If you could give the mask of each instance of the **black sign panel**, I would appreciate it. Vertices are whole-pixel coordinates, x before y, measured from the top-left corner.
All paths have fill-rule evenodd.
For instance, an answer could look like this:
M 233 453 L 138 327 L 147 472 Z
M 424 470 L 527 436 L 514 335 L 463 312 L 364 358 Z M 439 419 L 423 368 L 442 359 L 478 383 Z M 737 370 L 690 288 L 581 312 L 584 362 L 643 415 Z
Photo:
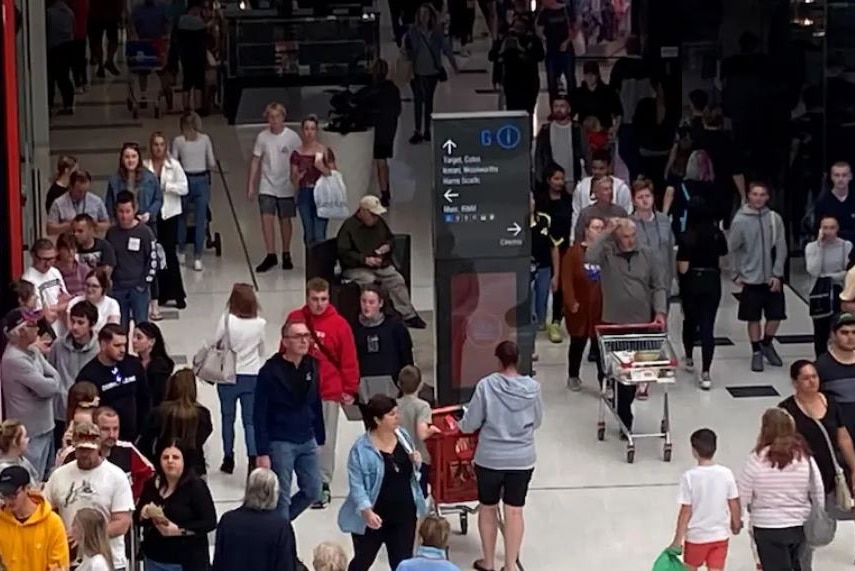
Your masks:
M 531 119 L 525 112 L 440 113 L 433 116 L 434 200 L 434 250 L 436 260 L 446 259 L 530 257 L 530 234 L 528 221 L 531 162 L 530 148 L 531 136 Z

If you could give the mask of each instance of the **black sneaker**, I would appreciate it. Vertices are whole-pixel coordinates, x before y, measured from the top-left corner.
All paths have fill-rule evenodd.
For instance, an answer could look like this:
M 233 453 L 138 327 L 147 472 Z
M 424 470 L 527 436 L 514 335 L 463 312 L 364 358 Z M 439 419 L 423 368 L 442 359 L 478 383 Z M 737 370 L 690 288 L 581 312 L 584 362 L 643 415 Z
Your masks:
M 106 75 L 105 70 L 103 65 L 99 65 L 96 71 L 96 77 L 103 79 L 107 76 Z
M 281 266 L 283 270 L 290 270 L 295 269 L 289 252 L 283 252 L 282 257 L 282 266 Z
M 222 463 L 220 467 L 220 471 L 224 473 L 229 475 L 233 474 L 235 466 L 234 458 L 230 456 L 225 456 Z
M 273 268 L 278 264 L 278 260 L 276 254 L 268 254 L 264 259 L 255 269 L 257 273 L 263 273 L 268 271 Z
M 312 503 L 311 509 L 325 509 L 329 504 L 331 500 L 331 494 L 330 489 L 328 484 L 324 484 L 322 490 L 321 499 L 313 504 Z
M 119 69 L 117 67 L 114 62 L 110 61 L 105 64 L 104 68 L 108 71 L 113 75 L 118 77 L 121 73 Z
M 431 140 L 431 134 L 429 130 L 426 130 L 423 135 L 423 140 L 426 142 L 430 142 Z
M 418 144 L 424 141 L 423 137 L 420 133 L 416 132 L 410 137 L 409 142 L 411 144 Z
M 414 315 L 414 316 L 404 321 L 405 325 L 409 328 L 416 329 L 426 329 L 427 325 L 425 321 L 418 315 Z
M 390 191 L 388 190 L 383 190 L 385 191 L 381 191 L 381 196 L 380 200 L 382 206 L 387 208 L 390 206 L 391 196 Z

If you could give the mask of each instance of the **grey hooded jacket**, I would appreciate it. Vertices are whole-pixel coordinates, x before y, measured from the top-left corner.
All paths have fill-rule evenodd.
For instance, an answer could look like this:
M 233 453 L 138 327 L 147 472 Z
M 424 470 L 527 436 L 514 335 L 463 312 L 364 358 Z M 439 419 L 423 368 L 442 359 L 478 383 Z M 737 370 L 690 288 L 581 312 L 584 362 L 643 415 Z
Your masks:
M 476 465 L 493 470 L 526 470 L 534 467 L 536 459 L 534 432 L 542 423 L 543 407 L 540 384 L 529 376 L 509 376 L 502 373 L 494 373 L 479 381 L 472 398 L 460 423 L 460 429 L 465 433 L 480 432 L 474 460 Z
M 675 241 L 670 218 L 661 212 L 654 212 L 653 220 L 644 220 L 635 213 L 632 217 L 637 227 L 637 240 L 640 245 L 649 248 L 657 263 L 666 270 L 665 279 L 666 286 L 670 290 L 675 273 Z
M 756 210 L 745 204 L 737 213 L 733 220 L 728 241 L 729 250 L 734 256 L 736 276 L 744 283 L 751 285 L 765 284 L 773 277 L 781 278 L 784 274 L 784 265 L 787 258 L 787 246 L 783 221 L 778 214 L 766 207 L 760 210 Z
M 65 421 L 67 417 L 67 409 L 68 391 L 75 382 L 80 370 L 98 354 L 99 348 L 97 340 L 94 335 L 83 347 L 76 347 L 70 334 L 68 334 L 62 338 L 56 340 L 52 346 L 49 356 L 49 361 L 59 374 L 61 389 L 54 402 L 54 419 Z
M 61 391 L 59 376 L 38 349 L 21 350 L 11 342 L 5 349 L 0 366 L 0 378 L 3 384 L 3 398 L 6 408 L 7 417 L 21 420 L 31 437 L 43 435 L 54 430 L 53 400 Z

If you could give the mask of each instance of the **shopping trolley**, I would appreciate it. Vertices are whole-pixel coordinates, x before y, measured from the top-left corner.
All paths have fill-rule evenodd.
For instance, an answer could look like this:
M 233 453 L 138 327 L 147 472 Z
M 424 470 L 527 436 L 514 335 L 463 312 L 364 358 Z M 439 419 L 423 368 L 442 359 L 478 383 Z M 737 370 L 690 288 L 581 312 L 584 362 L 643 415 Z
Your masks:
M 601 442 L 605 437 L 605 412 L 609 409 L 617 422 L 620 432 L 627 438 L 626 461 L 633 464 L 635 456 L 635 439 L 646 438 L 664 438 L 663 451 L 663 461 L 671 462 L 672 448 L 669 413 L 668 385 L 675 383 L 678 360 L 672 344 L 663 326 L 657 323 L 648 324 L 602 325 L 596 327 L 604 374 L 607 380 L 603 386 L 599 407 L 597 437 Z M 660 433 L 635 433 L 625 425 L 618 415 L 618 398 L 617 383 L 634 386 L 644 383 L 654 383 L 663 387 L 663 414 L 660 425 Z
M 443 517 L 450 514 L 458 514 L 461 533 L 467 535 L 469 515 L 477 512 L 477 508 L 467 504 L 478 502 L 478 492 L 474 466 L 474 455 L 478 439 L 478 434 L 461 434 L 458 422 L 463 410 L 460 406 L 451 406 L 432 410 L 432 424 L 443 431 L 424 441 L 431 456 L 430 487 L 431 512 Z
M 126 44 L 125 54 L 128 73 L 128 91 L 127 106 L 134 119 L 138 119 L 140 107 L 147 105 L 147 95 L 148 89 L 147 82 L 155 76 L 158 82 L 157 93 L 153 101 L 153 109 L 155 118 L 160 118 L 160 97 L 165 96 L 164 87 L 160 74 L 164 67 L 168 44 L 168 37 L 149 40 L 129 40 Z

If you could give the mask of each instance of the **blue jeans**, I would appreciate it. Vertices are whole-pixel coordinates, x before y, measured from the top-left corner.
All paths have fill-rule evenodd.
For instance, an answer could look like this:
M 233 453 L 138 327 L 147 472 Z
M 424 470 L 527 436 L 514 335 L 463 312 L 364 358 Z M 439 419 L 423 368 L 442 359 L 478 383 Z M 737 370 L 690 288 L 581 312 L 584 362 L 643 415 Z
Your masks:
M 314 188 L 304 187 L 298 190 L 297 199 L 297 207 L 303 227 L 303 236 L 304 244 L 309 245 L 324 241 L 326 237 L 328 223 L 328 219 L 318 217 L 317 210 L 314 198 Z
M 533 298 L 533 306 L 532 311 L 536 324 L 540 326 L 546 323 L 547 304 L 549 297 L 552 274 L 551 268 L 539 268 L 535 271 L 534 278 L 532 285 Z
M 192 210 L 194 217 L 194 232 L 193 241 L 195 258 L 200 259 L 205 249 L 208 210 L 211 198 L 211 192 L 210 175 L 207 173 L 187 174 L 188 184 L 188 194 L 182 197 L 182 213 L 178 219 L 177 238 L 178 252 L 184 252 L 187 241 L 187 215 Z
M 163 563 L 157 562 L 149 558 L 144 558 L 144 571 L 182 571 L 183 569 L 182 565 L 173 563 Z
M 277 476 L 280 486 L 280 493 L 277 509 L 286 519 L 294 520 L 312 504 L 321 498 L 322 488 L 317 445 L 316 440 L 312 439 L 301 444 L 281 441 L 270 442 L 270 455 L 271 468 Z M 298 489 L 297 493 L 291 496 L 292 474 L 296 474 Z
M 46 482 L 48 471 L 52 468 L 54 457 L 53 430 L 43 434 L 30 436 L 29 445 L 25 456 L 34 467 L 36 471 Z
M 241 416 L 244 429 L 246 447 L 248 456 L 256 456 L 256 450 L 253 417 L 255 391 L 257 375 L 242 375 L 238 374 L 235 384 L 217 384 L 217 390 L 221 406 L 222 434 L 224 457 L 234 457 L 234 440 L 235 436 L 234 425 L 236 414 L 237 401 L 240 400 Z
M 126 329 L 128 328 L 132 319 L 136 324 L 148 320 L 149 312 L 149 305 L 151 298 L 151 290 L 147 283 L 146 286 L 141 290 L 137 288 L 121 289 L 114 289 L 112 295 L 117 301 L 120 307 L 121 319 L 121 325 Z
M 576 85 L 575 72 L 575 53 L 571 50 L 564 52 L 546 52 L 545 62 L 548 90 L 551 101 L 559 95 L 559 82 L 562 74 L 565 78 L 568 93 L 572 92 Z

